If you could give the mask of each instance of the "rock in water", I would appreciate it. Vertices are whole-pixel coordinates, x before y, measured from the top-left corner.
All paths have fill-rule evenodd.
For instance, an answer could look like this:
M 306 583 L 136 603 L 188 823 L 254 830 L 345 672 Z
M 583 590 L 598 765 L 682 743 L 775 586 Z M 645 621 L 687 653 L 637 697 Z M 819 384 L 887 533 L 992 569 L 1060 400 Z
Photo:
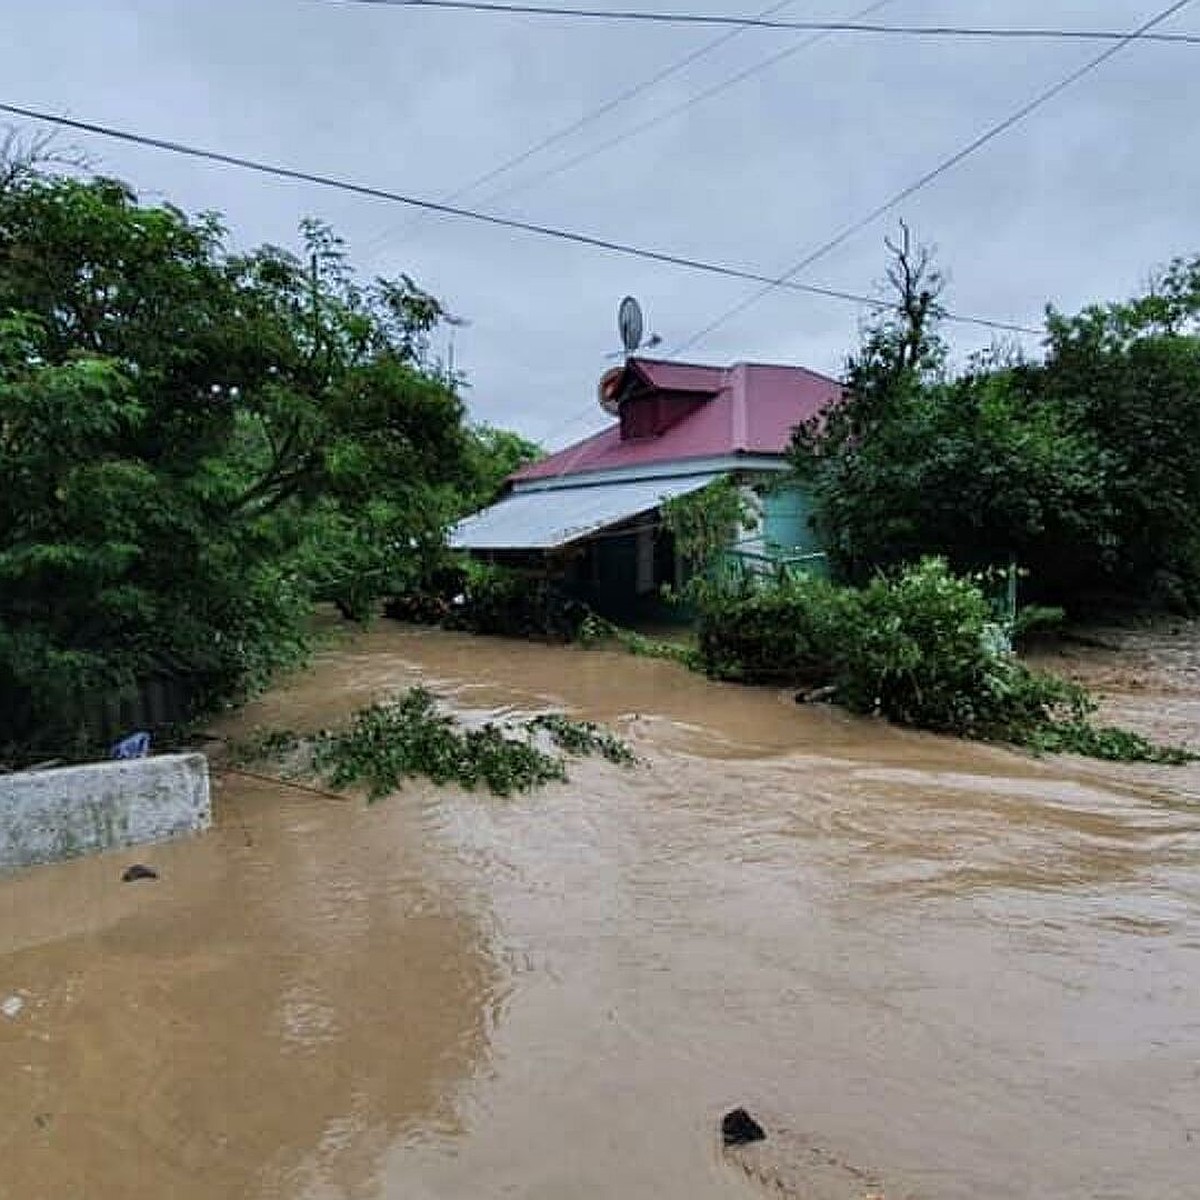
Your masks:
M 727 1113 L 722 1119 L 721 1126 L 723 1141 L 726 1146 L 738 1146 L 763 1140 L 766 1136 L 764 1129 L 745 1109 L 739 1107 Z
M 127 883 L 142 880 L 153 880 L 159 877 L 157 871 L 150 867 L 140 864 L 133 864 L 125 870 L 121 877 L 123 882 Z

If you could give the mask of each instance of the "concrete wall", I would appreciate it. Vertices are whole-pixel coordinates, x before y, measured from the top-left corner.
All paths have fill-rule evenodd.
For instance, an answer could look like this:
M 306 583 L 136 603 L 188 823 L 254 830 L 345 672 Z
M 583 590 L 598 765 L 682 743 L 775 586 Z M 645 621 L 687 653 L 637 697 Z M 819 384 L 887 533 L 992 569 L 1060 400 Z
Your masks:
M 191 753 L 93 764 L 58 769 L 0 775 L 0 871 L 146 842 L 158 841 L 204 830 L 212 823 L 207 760 L 202 754 Z

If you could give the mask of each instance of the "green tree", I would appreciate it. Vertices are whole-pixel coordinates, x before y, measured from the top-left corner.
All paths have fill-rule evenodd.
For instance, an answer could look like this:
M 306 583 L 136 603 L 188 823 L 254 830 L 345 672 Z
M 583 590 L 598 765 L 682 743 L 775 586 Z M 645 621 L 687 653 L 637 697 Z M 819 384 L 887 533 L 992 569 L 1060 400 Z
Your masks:
M 861 579 L 871 572 L 883 543 L 877 535 L 876 517 L 889 517 L 892 511 L 886 492 L 888 481 L 878 478 L 873 450 L 882 446 L 897 415 L 920 400 L 928 387 L 942 379 L 947 348 L 937 333 L 943 278 L 933 265 L 931 250 L 914 244 L 908 227 L 901 223 L 899 240 L 885 239 L 890 255 L 886 278 L 896 303 L 882 304 L 864 328 L 860 347 L 847 361 L 844 390 L 839 401 L 795 430 L 792 449 L 793 466 L 812 491 L 816 502 L 815 520 L 835 567 L 848 578 Z
M 505 480 L 521 467 L 537 461 L 546 455 L 541 446 L 514 432 L 484 424 L 477 424 L 470 429 L 467 456 L 467 465 L 470 481 L 463 495 L 464 512 L 474 511 L 495 501 Z
M 444 313 L 439 303 L 406 278 L 359 284 L 348 268 L 343 247 L 322 224 L 308 223 L 300 256 L 272 247 L 235 253 L 217 216 L 190 217 L 168 205 L 143 205 L 128 186 L 112 180 L 55 177 L 24 167 L 0 175 L 0 745 L 61 753 L 74 731 L 75 699 L 160 673 L 182 680 L 200 705 L 232 697 L 302 651 L 309 598 L 322 589 L 356 613 L 441 549 L 442 532 L 477 479 L 468 454 L 472 444 L 455 387 L 428 357 L 428 337 Z
M 813 490 L 820 529 L 842 575 L 863 583 L 877 570 L 939 554 L 961 571 L 1016 560 L 1029 571 L 1031 595 L 1059 601 L 1075 599 L 1114 567 L 1119 499 L 1111 488 L 1112 449 L 1079 405 L 1063 404 L 1047 385 L 1046 369 L 999 350 L 979 357 L 957 377 L 945 371 L 946 351 L 937 330 L 940 279 L 926 251 L 914 250 L 908 238 L 889 245 L 895 260 L 889 273 L 899 304 L 875 318 L 848 367 L 846 392 L 831 412 L 798 428 L 793 447 L 794 465 Z
M 1200 460 L 1194 450 L 1200 437 L 1200 256 L 1176 260 L 1154 278 L 1146 293 L 1124 303 L 1090 307 L 1074 317 L 1048 312 L 1048 352 L 1044 369 L 1034 375 L 1038 400 L 1062 413 L 1070 424 L 1094 437 L 1104 454 L 1104 498 L 1113 516 L 1110 535 L 1095 548 L 1087 583 L 1092 589 L 1193 610 L 1200 604 Z

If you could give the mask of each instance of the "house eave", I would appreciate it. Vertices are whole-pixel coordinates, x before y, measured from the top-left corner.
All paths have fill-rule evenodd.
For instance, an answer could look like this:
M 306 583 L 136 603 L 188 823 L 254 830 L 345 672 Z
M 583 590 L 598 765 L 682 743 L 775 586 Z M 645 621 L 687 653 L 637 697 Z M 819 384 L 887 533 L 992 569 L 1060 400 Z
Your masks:
M 625 467 L 594 470 L 534 479 L 512 479 L 510 494 L 603 485 L 614 483 L 673 478 L 747 470 L 780 473 L 790 470 L 790 464 L 784 454 L 741 452 L 731 454 L 630 465 Z

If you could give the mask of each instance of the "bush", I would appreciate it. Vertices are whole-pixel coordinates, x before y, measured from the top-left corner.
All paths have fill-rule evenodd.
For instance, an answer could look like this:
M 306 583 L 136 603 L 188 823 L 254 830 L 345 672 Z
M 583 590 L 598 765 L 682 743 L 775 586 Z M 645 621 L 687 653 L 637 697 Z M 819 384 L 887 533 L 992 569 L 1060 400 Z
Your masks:
M 995 652 L 996 632 L 989 603 L 974 582 L 954 576 L 943 561 L 929 558 L 891 578 L 879 577 L 856 596 L 855 610 L 836 644 L 836 683 L 844 703 L 855 712 L 879 712 L 898 723 L 934 730 L 985 736 L 1030 705 L 1039 710 L 1073 702 L 1074 696 L 1030 689 L 1016 675 L 1025 670 L 1009 655 Z
M 481 568 L 476 566 L 471 569 L 463 591 L 453 598 L 443 624 L 448 628 L 488 635 L 546 639 L 567 642 L 576 640 L 589 614 L 587 606 L 550 581 L 499 568 Z
M 1056 634 L 1061 631 L 1066 619 L 1065 610 L 1057 606 L 1047 606 L 1034 604 L 1021 607 L 1017 613 L 1013 628 L 1013 640 L 1020 645 L 1024 645 L 1044 636 Z
M 1095 705 L 1081 686 L 1028 669 L 1005 648 L 1005 631 L 996 626 L 989 603 L 973 581 L 955 576 L 942 559 L 926 559 L 892 577 L 879 577 L 863 590 L 843 588 L 815 579 L 802 579 L 752 593 L 710 599 L 701 612 L 700 658 L 707 673 L 724 678 L 830 686 L 837 701 L 856 713 L 882 715 L 895 723 L 965 737 L 1002 741 L 1048 751 L 1071 750 L 1102 758 L 1184 761 L 1190 756 L 1184 751 L 1159 747 L 1128 731 L 1095 727 L 1088 721 Z
M 456 597 L 465 595 L 468 585 L 469 573 L 466 568 L 458 564 L 444 565 L 429 573 L 416 585 L 388 599 L 383 608 L 384 615 L 390 619 L 421 625 L 442 625 L 448 623 L 454 615 L 454 602 Z
M 837 643 L 856 618 L 857 594 L 816 577 L 804 577 L 783 583 L 742 593 L 715 594 L 701 601 L 698 613 L 698 650 L 701 666 L 710 676 L 744 682 L 785 682 L 799 684 L 828 684 L 837 659 Z
M 575 640 L 584 647 L 593 648 L 613 642 L 635 656 L 653 658 L 676 662 L 693 670 L 702 671 L 704 666 L 698 651 L 693 646 L 677 641 L 650 637 L 628 628 L 616 624 L 590 611 L 578 628 Z

